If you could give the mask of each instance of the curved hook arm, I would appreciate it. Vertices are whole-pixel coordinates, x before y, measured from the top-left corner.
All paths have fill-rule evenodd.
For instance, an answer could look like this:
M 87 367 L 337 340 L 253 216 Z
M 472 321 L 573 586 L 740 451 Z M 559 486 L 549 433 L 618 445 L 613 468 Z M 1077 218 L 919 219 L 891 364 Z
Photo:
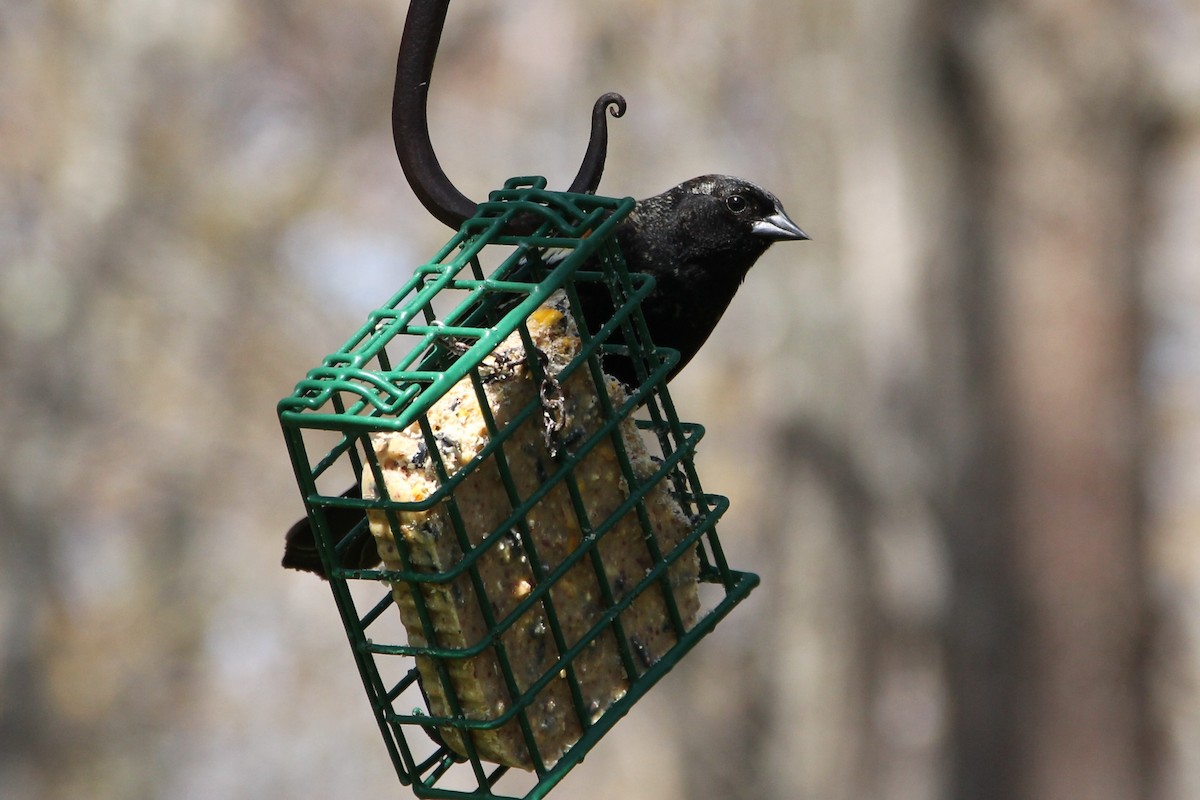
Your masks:
M 610 91 L 598 98 L 593 107 L 589 142 L 581 165 L 575 179 L 568 190 L 572 192 L 594 193 L 600 181 L 606 161 L 608 138 L 606 112 L 610 112 L 616 118 L 622 117 L 628 107 L 623 95 Z
M 427 102 L 431 75 L 450 0 L 411 0 L 398 56 L 392 111 L 393 133 L 396 151 L 406 178 L 422 204 L 436 219 L 457 230 L 465 220 L 474 215 L 477 205 L 456 188 L 444 172 L 433 149 L 428 128 Z M 590 139 L 582 164 L 569 190 L 573 192 L 594 192 L 599 183 L 606 159 L 607 139 L 606 111 L 616 117 L 622 116 L 626 108 L 625 99 L 616 93 L 606 93 L 593 105 Z

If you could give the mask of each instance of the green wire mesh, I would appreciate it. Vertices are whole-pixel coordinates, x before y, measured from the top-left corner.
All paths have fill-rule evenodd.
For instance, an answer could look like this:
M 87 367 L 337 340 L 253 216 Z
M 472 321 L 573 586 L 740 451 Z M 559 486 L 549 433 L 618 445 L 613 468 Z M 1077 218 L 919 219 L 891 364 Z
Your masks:
M 627 271 L 612 231 L 633 206 L 633 200 L 546 191 L 544 178 L 520 178 L 495 193 L 429 263 L 416 269 L 410 281 L 337 352 L 328 356 L 277 407 L 299 487 L 362 680 L 400 781 L 422 798 L 542 798 L 656 682 L 758 584 L 758 576 L 729 569 L 714 527 L 728 500 L 704 493 L 691 460 L 703 428 L 679 421 L 664 382 L 679 354 L 652 345 L 639 309 L 654 279 Z M 584 369 L 602 387 L 601 357 L 608 353 L 630 357 L 641 382 L 620 405 L 598 391 L 604 423 L 601 428 L 556 456 L 557 468 L 540 478 L 543 487 L 526 498 L 514 491 L 503 446 L 517 425 L 545 412 L 537 397 L 500 427 L 487 411 L 489 442 L 471 462 L 456 470 L 443 463 L 427 413 L 458 381 L 471 380 L 483 403 L 486 360 L 506 338 L 516 333 L 533 353 L 527 318 L 560 288 L 568 296 L 583 346 L 559 377 Z M 365 520 L 338 542 L 326 514 L 336 509 L 375 509 L 386 514 L 394 532 L 402 515 L 439 506 L 450 509 L 462 558 L 447 569 L 432 572 L 411 566 L 403 570 L 342 568 L 339 556 L 373 536 Z M 520 539 L 534 585 L 514 609 L 498 616 L 479 571 L 480 560 L 513 545 L 533 505 L 558 484 L 566 485 L 584 537 L 561 565 L 541 565 L 531 537 Z M 420 429 L 441 485 L 429 498 L 407 503 L 342 496 L 346 486 L 368 476 L 385 484 L 371 435 L 412 429 Z M 472 544 L 456 507 L 456 490 L 484 462 L 494 463 L 508 492 L 511 510 L 504 522 Z M 468 580 L 488 633 L 467 647 L 437 646 L 439 635 L 423 589 Z M 585 490 L 575 471 L 601 441 L 612 444 L 629 497 L 608 520 L 592 525 L 580 498 Z M 510 702 L 490 718 L 467 717 L 450 674 L 457 660 L 474 658 L 485 650 L 495 656 Z M 540 753 L 529 709 L 549 682 L 566 680 L 581 734 L 556 760 Z M 635 586 L 615 588 L 596 549 L 618 518 L 638 519 L 653 564 Z M 544 617 L 558 655 L 538 679 L 524 685 L 514 673 L 505 637 L 519 618 L 535 606 Z M 564 635 L 559 617 L 568 612 L 551 592 L 566 573 L 584 563 L 593 566 L 605 610 L 577 642 Z M 604 636 L 615 643 L 627 688 L 605 708 L 588 707 L 576 673 L 581 654 Z M 674 646 L 650 664 L 622 632 L 623 615 L 635 599 L 652 590 L 662 599 Z M 647 493 L 660 485 L 667 488 L 690 522 L 686 537 L 666 553 L 657 548 L 647 511 Z M 495 764 L 481 757 L 472 733 L 516 724 L 531 759 L 531 771 Z M 702 609 L 687 628 L 668 582 L 673 564 L 698 552 Z M 602 284 L 613 299 L 613 318 L 593 332 L 584 324 L 576 291 L 585 282 Z M 653 475 L 636 474 L 617 429 L 631 420 L 652 455 Z M 415 646 L 401 625 L 391 585 L 408 586 L 427 646 Z M 431 665 L 452 714 L 435 716 L 417 659 Z M 458 753 L 451 749 L 438 729 L 460 733 Z M 530 356 L 527 370 L 543 379 L 541 362 Z M 528 234 L 511 235 L 516 220 Z

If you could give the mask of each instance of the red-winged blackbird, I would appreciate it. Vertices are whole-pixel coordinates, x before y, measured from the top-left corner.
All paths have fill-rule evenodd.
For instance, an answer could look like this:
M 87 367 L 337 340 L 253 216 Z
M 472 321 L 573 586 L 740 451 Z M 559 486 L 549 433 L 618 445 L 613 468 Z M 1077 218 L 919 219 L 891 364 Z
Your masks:
M 657 285 L 640 307 L 655 346 L 676 349 L 681 355 L 668 380 L 687 364 L 708 338 L 753 264 L 774 242 L 809 238 L 786 214 L 776 196 L 753 184 L 730 176 L 709 175 L 688 180 L 662 194 L 640 201 L 618 227 L 615 236 L 630 271 L 652 274 Z M 305 517 L 290 528 L 285 537 L 284 567 L 309 571 L 325 577 L 309 520 Z M 607 290 L 597 283 L 577 283 L 577 289 L 587 329 L 595 331 L 613 315 L 613 305 Z M 358 543 L 341 554 L 344 567 L 369 568 L 380 562 L 372 536 L 360 536 Z M 360 509 L 329 508 L 325 514 L 335 539 L 341 540 L 364 517 Z M 637 384 L 630 359 L 613 354 L 604 358 L 604 370 L 629 385 Z M 354 485 L 342 497 L 361 498 L 360 488 Z

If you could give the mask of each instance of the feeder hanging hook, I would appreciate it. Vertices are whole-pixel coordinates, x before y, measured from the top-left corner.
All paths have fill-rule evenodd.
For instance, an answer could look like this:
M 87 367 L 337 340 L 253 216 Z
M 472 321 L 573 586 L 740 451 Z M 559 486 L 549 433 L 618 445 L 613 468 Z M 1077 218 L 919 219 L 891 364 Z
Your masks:
M 437 219 L 455 230 L 475 213 L 477 205 L 458 190 L 443 171 L 433 149 L 428 128 L 427 104 L 430 79 L 450 0 L 411 0 L 403 31 L 398 57 L 392 112 L 393 134 L 397 154 L 407 180 L 423 206 Z M 568 191 L 591 193 L 598 187 L 606 160 L 607 140 L 606 111 L 618 118 L 624 114 L 627 103 L 621 95 L 612 92 L 602 95 L 595 103 L 592 110 L 590 139 L 580 168 Z

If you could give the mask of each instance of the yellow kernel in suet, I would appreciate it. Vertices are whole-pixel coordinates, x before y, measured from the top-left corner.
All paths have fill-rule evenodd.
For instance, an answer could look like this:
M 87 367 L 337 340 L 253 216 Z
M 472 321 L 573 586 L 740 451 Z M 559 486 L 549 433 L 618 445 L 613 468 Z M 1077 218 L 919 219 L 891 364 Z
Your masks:
M 531 322 L 541 326 L 549 328 L 561 320 L 564 314 L 553 308 L 546 306 L 542 306 L 530 315 Z

